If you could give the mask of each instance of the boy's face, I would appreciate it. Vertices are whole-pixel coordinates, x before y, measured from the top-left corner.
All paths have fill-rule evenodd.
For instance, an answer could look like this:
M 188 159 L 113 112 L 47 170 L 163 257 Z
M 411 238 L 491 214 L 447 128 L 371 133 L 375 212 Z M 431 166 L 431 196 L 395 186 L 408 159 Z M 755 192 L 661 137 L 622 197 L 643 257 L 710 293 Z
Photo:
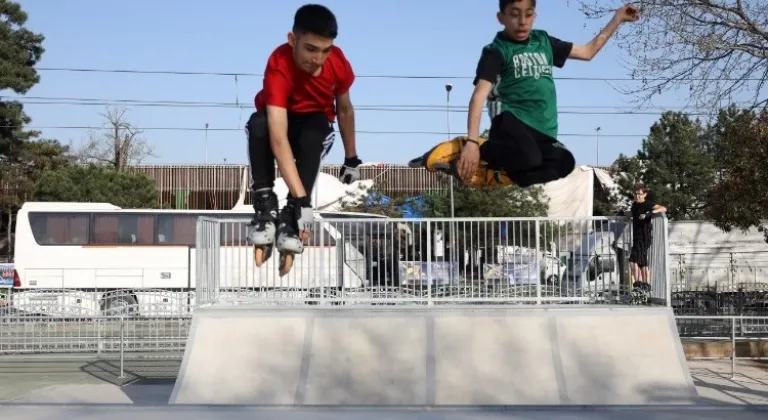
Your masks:
M 639 203 L 644 202 L 647 194 L 646 192 L 641 190 L 638 190 L 634 192 L 635 197 L 635 201 Z
M 512 38 L 519 41 L 523 41 L 527 39 L 532 28 L 536 15 L 532 0 L 520 0 L 507 5 L 504 11 L 497 14 L 498 21 L 505 27 L 505 32 Z
M 330 54 L 334 41 L 333 39 L 325 38 L 309 33 L 297 35 L 292 32 L 288 34 L 288 42 L 293 48 L 293 57 L 296 64 L 299 68 L 311 74 L 315 74 L 319 71 Z

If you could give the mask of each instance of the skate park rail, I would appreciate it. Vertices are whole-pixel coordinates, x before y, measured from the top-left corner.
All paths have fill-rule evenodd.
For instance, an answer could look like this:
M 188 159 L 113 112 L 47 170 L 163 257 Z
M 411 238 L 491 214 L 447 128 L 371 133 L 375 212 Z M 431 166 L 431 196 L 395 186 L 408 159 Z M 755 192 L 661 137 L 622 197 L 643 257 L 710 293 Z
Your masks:
M 196 306 L 217 303 L 280 304 L 365 304 L 380 303 L 403 304 L 521 304 L 566 304 L 627 303 L 632 288 L 629 269 L 632 229 L 628 217 L 552 218 L 462 218 L 396 219 L 354 213 L 343 218 L 318 218 L 302 254 L 296 255 L 292 269 L 284 276 L 280 276 L 278 252 L 258 267 L 254 261 L 254 249 L 246 242 L 249 219 L 202 217 L 198 219 L 193 271 Z M 668 306 L 671 302 L 668 271 L 667 220 L 663 215 L 652 219 L 653 239 L 649 253 L 650 260 L 651 304 Z

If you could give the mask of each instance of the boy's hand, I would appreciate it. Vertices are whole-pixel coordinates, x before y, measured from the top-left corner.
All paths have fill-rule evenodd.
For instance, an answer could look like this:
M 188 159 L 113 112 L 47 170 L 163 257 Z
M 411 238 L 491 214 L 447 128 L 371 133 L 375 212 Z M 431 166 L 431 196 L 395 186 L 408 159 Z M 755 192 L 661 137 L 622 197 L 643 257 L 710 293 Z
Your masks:
M 356 155 L 352 158 L 345 158 L 345 161 L 340 171 L 339 175 L 339 179 L 345 184 L 350 184 L 359 180 L 360 179 L 360 175 L 358 167 L 362 162 Z
M 480 156 L 478 143 L 467 140 L 462 150 L 460 158 L 457 163 L 457 168 L 458 174 L 461 179 L 466 181 L 471 179 L 472 176 L 475 172 L 478 166 Z
M 640 17 L 640 13 L 638 8 L 632 5 L 625 5 L 616 11 L 615 17 L 619 19 L 620 22 L 633 22 L 638 21 Z

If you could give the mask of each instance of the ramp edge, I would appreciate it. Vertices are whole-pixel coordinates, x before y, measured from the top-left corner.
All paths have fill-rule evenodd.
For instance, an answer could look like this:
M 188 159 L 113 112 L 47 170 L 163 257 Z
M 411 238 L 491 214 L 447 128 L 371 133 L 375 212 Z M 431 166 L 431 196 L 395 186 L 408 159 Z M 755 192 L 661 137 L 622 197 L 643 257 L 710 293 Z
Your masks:
M 180 387 L 185 383 L 185 381 L 191 357 L 192 346 L 190 344 L 194 342 L 196 337 L 198 328 L 199 328 L 200 316 L 196 316 L 197 312 L 194 312 L 190 330 L 187 338 L 182 360 L 176 380 L 168 402 L 170 404 L 177 405 L 178 396 Z

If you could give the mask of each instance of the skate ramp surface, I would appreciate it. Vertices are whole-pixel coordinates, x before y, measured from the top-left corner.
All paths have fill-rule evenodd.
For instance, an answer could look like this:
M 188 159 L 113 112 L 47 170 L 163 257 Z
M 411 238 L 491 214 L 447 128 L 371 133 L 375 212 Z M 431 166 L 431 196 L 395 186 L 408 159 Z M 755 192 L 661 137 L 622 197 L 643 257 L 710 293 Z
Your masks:
M 222 404 L 298 406 L 461 406 L 591 404 L 694 404 L 698 397 L 686 364 L 671 308 L 642 307 L 581 307 L 570 309 L 538 307 L 389 307 L 326 308 L 226 307 L 196 309 L 181 368 L 169 404 Z

